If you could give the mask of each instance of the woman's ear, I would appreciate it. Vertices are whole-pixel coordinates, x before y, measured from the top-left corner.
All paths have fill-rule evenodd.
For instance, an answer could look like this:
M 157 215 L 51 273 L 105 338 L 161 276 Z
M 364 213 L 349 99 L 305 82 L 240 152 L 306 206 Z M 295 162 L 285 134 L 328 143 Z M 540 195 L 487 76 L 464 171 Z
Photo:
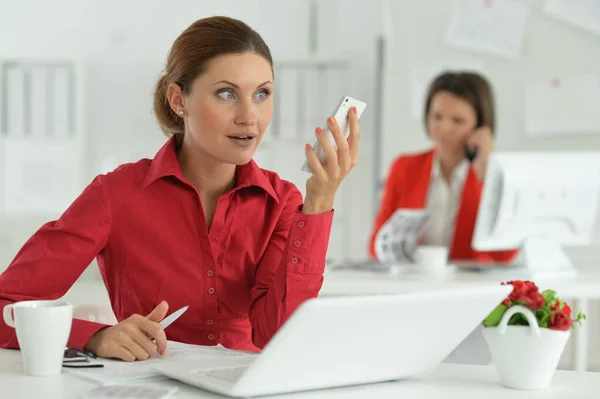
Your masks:
M 181 115 L 185 114 L 185 107 L 183 93 L 180 86 L 176 83 L 172 83 L 168 86 L 167 93 L 167 97 L 169 104 L 171 108 L 176 114 Z

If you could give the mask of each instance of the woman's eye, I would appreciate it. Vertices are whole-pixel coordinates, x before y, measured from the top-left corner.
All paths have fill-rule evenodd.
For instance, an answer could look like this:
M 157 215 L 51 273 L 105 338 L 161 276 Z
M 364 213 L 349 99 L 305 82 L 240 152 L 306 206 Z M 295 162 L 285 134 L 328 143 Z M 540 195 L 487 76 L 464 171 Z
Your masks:
M 262 90 L 264 91 L 261 91 L 256 94 L 256 98 L 259 100 L 265 100 L 268 96 L 270 93 L 266 90 Z
M 218 96 L 223 99 L 228 100 L 230 100 L 234 98 L 234 95 L 231 90 L 223 90 L 218 92 Z

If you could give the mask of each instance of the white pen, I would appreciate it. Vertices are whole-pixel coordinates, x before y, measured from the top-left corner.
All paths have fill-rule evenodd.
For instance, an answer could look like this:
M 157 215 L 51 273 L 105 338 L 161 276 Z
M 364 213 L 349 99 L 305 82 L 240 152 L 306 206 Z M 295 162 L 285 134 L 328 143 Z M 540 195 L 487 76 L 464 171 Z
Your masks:
M 184 313 L 189 307 L 189 305 L 187 305 L 173 313 L 167 317 L 164 318 L 159 324 L 163 330 L 170 325 Z M 145 333 L 147 337 L 151 339 L 151 340 L 155 340 L 154 339 L 150 334 L 146 333 Z
M 166 317 L 159 323 L 162 328 L 165 329 L 181 316 L 189 307 L 189 305 L 187 305 L 178 310 L 174 312 L 170 315 Z

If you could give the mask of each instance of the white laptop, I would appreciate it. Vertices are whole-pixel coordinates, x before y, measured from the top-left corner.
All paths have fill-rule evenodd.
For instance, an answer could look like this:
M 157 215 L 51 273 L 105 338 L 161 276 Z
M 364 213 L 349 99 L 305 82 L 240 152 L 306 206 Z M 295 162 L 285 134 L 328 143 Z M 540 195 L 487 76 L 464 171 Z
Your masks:
M 280 329 L 260 354 L 254 357 L 242 359 L 239 363 L 220 363 L 210 370 L 188 361 L 180 363 L 166 363 L 156 366 L 159 372 L 171 378 L 206 390 L 233 397 L 244 397 L 294 392 L 395 380 L 424 375 L 440 364 L 482 321 L 512 291 L 512 286 L 497 285 L 483 287 L 434 291 L 414 294 L 394 295 L 329 297 L 312 299 L 304 302 Z

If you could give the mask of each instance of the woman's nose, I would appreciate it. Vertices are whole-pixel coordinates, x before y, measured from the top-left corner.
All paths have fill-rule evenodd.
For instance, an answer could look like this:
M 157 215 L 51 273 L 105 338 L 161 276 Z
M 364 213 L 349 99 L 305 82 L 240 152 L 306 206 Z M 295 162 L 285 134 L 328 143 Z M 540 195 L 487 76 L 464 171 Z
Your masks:
M 245 102 L 241 102 L 239 105 L 238 111 L 236 115 L 235 122 L 236 124 L 246 126 L 250 126 L 254 125 L 257 121 L 256 113 L 254 109 L 254 104 L 246 104 Z

